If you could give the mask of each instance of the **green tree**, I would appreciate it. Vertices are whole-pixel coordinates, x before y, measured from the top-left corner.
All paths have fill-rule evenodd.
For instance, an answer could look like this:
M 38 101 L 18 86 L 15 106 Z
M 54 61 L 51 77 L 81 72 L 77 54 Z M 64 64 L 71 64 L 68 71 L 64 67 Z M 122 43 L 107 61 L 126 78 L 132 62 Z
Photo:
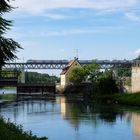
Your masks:
M 84 82 L 86 75 L 86 74 L 85 70 L 81 67 L 77 67 L 73 68 L 71 72 L 69 74 L 69 79 L 72 83 L 77 84 L 81 84 L 83 80 Z
M 20 45 L 17 42 L 10 38 L 5 38 L 4 35 L 7 31 L 8 30 L 9 30 L 12 25 L 12 21 L 11 20 L 7 20 L 3 18 L 3 15 L 8 12 L 12 11 L 13 7 L 10 6 L 9 1 L 10 0 L 0 0 L 0 70 L 1 68 L 5 63 L 7 61 L 12 60 L 18 57 L 15 54 L 19 48 L 21 49 Z
M 54 83 L 58 81 L 59 79 L 59 78 L 53 75 L 54 76 L 51 76 L 47 74 L 43 74 L 35 72 L 26 72 L 25 74 L 26 78 L 26 82 L 29 83 Z
M 119 67 L 121 68 L 117 68 L 117 75 L 120 77 L 131 77 L 131 68 L 123 67 Z
M 117 85 L 115 79 L 113 79 L 113 72 L 111 70 L 107 71 L 101 71 L 100 68 L 100 64 L 99 66 L 96 62 L 92 61 L 94 62 L 91 64 L 85 65 L 82 67 L 78 67 L 72 68 L 74 69 L 70 72 L 69 77 L 70 81 L 74 84 L 81 84 L 84 80 L 88 81 L 92 83 L 94 87 L 94 91 L 98 93 L 105 94 L 117 93 L 118 91 Z
M 92 64 L 88 64 L 83 66 L 83 68 L 86 74 L 86 78 L 87 80 L 92 82 L 97 80 L 98 76 L 100 73 L 100 65 L 95 62 L 97 61 L 93 61 Z
M 101 73 L 100 74 L 98 77 L 98 83 L 97 81 L 98 88 L 98 92 L 104 94 L 108 94 L 117 93 L 118 91 L 118 90 L 115 79 L 113 79 L 113 73 L 110 69 L 109 71 L 105 71 Z

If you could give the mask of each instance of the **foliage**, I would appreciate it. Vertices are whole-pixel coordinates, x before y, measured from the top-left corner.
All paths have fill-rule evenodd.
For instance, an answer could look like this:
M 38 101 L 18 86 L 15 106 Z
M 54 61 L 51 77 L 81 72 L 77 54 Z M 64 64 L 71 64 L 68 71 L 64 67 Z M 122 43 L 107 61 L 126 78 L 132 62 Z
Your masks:
M 131 77 L 127 78 L 126 78 L 124 82 L 124 85 L 129 86 L 131 86 Z
M 9 100 L 15 100 L 16 98 L 16 94 L 2 94 L 1 96 L 0 94 L 0 99 Z
M 131 77 L 131 68 L 123 67 L 121 67 L 117 69 L 117 75 L 120 77 Z
M 110 101 L 111 103 L 115 103 L 127 105 L 134 106 L 140 106 L 140 92 L 136 93 L 128 93 L 130 94 L 126 93 L 119 93 L 111 95 L 109 94 L 99 95 L 101 94 L 96 95 L 98 94 L 93 94 L 92 97 L 92 99 L 97 100 L 95 101 L 100 100 L 104 102 Z
M 18 126 L 12 123 L 8 120 L 7 122 L 2 118 L 0 118 L 0 139 L 3 140 L 47 140 L 47 138 L 45 137 L 39 138 L 35 135 L 33 135 L 31 131 L 29 132 L 24 132 L 22 126 L 20 125 Z
M 113 97 L 115 101 L 116 101 L 121 104 L 129 105 L 136 106 L 140 106 L 140 93 L 135 93 L 131 94 L 117 94 L 113 96 L 115 97 Z
M 100 65 L 98 64 L 94 61 L 93 60 L 92 64 L 88 64 L 83 66 L 83 68 L 86 74 L 86 80 L 90 81 L 94 82 L 92 81 L 97 81 L 98 76 L 100 73 Z
M 0 76 L 3 77 L 8 77 L 6 78 L 11 77 L 17 77 L 18 73 L 18 71 L 14 71 L 5 70 L 1 71 L 1 75 Z
M 12 60 L 18 57 L 15 54 L 19 48 L 21 49 L 20 45 L 17 42 L 10 38 L 6 38 L 3 36 L 7 30 L 9 30 L 12 25 L 12 21 L 11 20 L 7 20 L 2 17 L 6 12 L 9 12 L 14 8 L 10 6 L 9 1 L 10 0 L 1 0 L 0 3 L 0 57 L 1 55 L 0 60 L 0 67 L 7 61 Z
M 59 78 L 55 76 L 51 76 L 47 74 L 43 74 L 35 72 L 28 72 L 24 73 L 26 74 L 26 82 L 29 83 L 54 83 L 59 81 Z
M 84 82 L 86 74 L 86 73 L 82 67 L 77 67 L 73 68 L 69 75 L 69 79 L 72 83 L 77 84 L 81 84 L 83 80 Z
M 110 69 L 110 71 L 101 71 L 100 69 L 100 65 L 98 64 L 94 61 L 92 62 L 94 63 L 85 65 L 82 67 L 77 67 L 73 68 L 73 69 L 70 74 L 69 77 L 70 81 L 74 83 L 75 84 L 80 84 L 85 80 L 93 84 L 95 92 L 98 92 L 104 94 L 108 93 L 108 94 L 116 92 L 118 92 L 118 88 L 117 87 L 116 82 L 113 78 L 113 73 Z
M 113 76 L 113 72 L 111 71 L 107 71 L 100 73 L 100 75 L 98 77 L 98 87 L 99 87 L 97 92 L 99 92 L 103 94 L 109 94 L 113 93 L 118 92 L 117 86 L 116 85 L 116 81 L 114 80 L 112 74 Z
M 69 78 L 72 83 L 76 84 L 80 84 L 84 81 L 86 80 L 87 81 L 96 81 L 97 77 L 98 73 L 99 75 L 99 70 L 100 66 L 96 63 L 94 61 L 92 62 L 94 63 L 85 65 L 82 67 L 77 67 L 73 68 L 69 75 Z

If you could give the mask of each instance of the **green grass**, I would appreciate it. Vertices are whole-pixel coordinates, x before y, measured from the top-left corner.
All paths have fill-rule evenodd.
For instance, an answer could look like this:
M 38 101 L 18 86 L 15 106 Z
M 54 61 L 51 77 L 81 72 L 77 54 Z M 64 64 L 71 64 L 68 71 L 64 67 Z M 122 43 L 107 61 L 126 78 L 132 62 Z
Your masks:
M 135 93 L 131 94 L 117 94 L 113 95 L 113 100 L 117 101 L 118 103 L 127 105 L 136 106 L 140 106 L 140 93 Z
M 18 126 L 8 121 L 7 122 L 2 118 L 0 118 L 0 140 L 47 140 L 47 137 L 38 138 L 37 136 L 32 134 L 30 130 L 30 132 L 27 132 L 23 131 L 22 126 Z
M 7 100 L 11 100 L 9 101 L 14 100 L 16 99 L 16 94 L 2 94 L 1 96 L 0 94 L 0 99 Z
M 93 99 L 96 101 L 97 100 L 98 102 L 98 100 L 103 102 L 107 102 L 109 101 L 113 103 L 116 103 L 125 105 L 136 106 L 140 106 L 140 92 L 138 93 L 127 94 L 123 93 L 119 94 L 121 93 L 109 95 L 103 95 L 99 94 L 93 95 Z

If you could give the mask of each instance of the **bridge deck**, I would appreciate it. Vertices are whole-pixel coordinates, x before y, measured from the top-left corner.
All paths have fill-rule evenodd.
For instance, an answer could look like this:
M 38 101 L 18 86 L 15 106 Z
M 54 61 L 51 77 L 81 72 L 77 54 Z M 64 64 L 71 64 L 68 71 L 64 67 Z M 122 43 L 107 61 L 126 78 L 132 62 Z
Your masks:
M 6 63 L 3 67 L 3 69 L 13 69 L 17 70 L 28 69 L 62 69 L 70 62 L 67 60 L 34 60 L 30 61 L 27 61 L 27 63 Z M 106 68 L 107 67 L 112 68 L 118 66 L 124 66 L 131 67 L 133 63 L 133 61 L 131 60 L 111 60 L 113 61 L 107 60 L 96 60 L 96 63 L 100 65 L 101 65 L 102 68 Z M 78 60 L 81 65 L 88 64 L 90 64 L 94 61 L 92 60 Z

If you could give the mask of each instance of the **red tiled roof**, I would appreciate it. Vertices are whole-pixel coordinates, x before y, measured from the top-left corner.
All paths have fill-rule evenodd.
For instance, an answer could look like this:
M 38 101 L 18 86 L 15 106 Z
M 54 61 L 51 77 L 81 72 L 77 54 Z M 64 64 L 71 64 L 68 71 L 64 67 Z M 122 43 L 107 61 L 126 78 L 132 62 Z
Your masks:
M 75 61 L 77 61 L 77 59 L 73 59 L 75 60 L 71 60 L 62 71 L 61 74 L 61 75 L 66 73 Z

